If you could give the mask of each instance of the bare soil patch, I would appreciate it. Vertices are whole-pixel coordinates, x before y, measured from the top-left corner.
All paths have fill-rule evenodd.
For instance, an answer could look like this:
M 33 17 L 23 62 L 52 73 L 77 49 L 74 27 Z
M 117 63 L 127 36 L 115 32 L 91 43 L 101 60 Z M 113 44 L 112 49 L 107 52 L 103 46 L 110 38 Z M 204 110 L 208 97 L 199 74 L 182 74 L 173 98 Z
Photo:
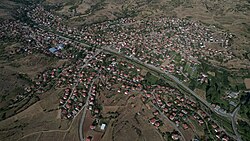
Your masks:
M 246 78 L 245 80 L 244 78 L 244 82 L 247 89 L 250 89 L 250 78 Z
M 204 90 L 198 89 L 196 88 L 194 91 L 195 93 L 205 100 L 206 100 L 206 92 Z

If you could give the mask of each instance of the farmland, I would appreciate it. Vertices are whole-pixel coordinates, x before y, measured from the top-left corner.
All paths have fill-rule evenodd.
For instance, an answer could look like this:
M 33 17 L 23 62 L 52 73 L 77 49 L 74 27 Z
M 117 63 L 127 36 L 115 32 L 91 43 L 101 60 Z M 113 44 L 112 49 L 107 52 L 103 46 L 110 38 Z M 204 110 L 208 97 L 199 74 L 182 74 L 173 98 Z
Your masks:
M 0 132 L 0 140 L 6 141 L 47 140 L 73 141 L 140 140 L 179 140 L 184 141 L 196 139 L 201 140 L 235 140 L 244 141 L 248 139 L 249 117 L 249 80 L 250 76 L 249 43 L 249 2 L 245 0 L 241 1 L 202 0 L 143 0 L 135 1 L 113 0 L 43 0 L 22 0 L 4 0 L 0 5 Z

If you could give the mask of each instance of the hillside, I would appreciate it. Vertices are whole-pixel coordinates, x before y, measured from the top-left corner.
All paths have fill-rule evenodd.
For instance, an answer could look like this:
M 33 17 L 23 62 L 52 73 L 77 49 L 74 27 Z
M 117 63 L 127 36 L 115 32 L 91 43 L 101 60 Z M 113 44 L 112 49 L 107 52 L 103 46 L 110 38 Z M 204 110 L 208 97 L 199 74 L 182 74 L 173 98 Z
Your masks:
M 173 16 L 181 18 L 190 18 L 194 20 L 203 22 L 205 24 L 209 25 L 213 25 L 223 30 L 228 31 L 234 34 L 236 38 L 232 47 L 233 52 L 235 56 L 237 56 L 242 60 L 250 60 L 249 55 L 250 48 L 248 47 L 250 44 L 249 40 L 250 36 L 249 31 L 250 33 L 250 1 L 248 0 L 202 0 L 132 0 L 77 0 L 47 0 L 42 3 L 48 6 L 55 5 L 58 7 L 55 10 L 56 13 L 64 16 L 67 20 L 65 21 L 68 25 L 73 26 L 78 26 L 115 19 L 123 17 L 133 17 L 140 18 L 165 16 Z M 226 67 L 234 66 L 234 68 L 241 68 L 239 61 L 240 60 L 234 60 L 223 65 Z
M 0 140 L 27 140 L 58 140 L 62 141 L 73 140 L 78 141 L 84 132 L 84 137 L 95 136 L 94 141 L 101 140 L 167 140 L 172 139 L 175 134 L 179 138 L 190 140 L 198 137 L 202 139 L 213 139 L 218 133 L 215 129 L 221 129 L 221 138 L 238 139 L 237 130 L 245 141 L 248 137 L 249 121 L 248 117 L 249 109 L 248 103 L 249 95 L 243 96 L 250 85 L 250 47 L 250 0 L 2 0 L 0 4 L 0 76 Z M 223 110 L 221 115 L 213 114 L 217 111 Z M 187 94 L 189 88 L 194 94 Z M 234 129 L 235 122 L 239 129 Z M 196 97 L 202 97 L 201 101 Z

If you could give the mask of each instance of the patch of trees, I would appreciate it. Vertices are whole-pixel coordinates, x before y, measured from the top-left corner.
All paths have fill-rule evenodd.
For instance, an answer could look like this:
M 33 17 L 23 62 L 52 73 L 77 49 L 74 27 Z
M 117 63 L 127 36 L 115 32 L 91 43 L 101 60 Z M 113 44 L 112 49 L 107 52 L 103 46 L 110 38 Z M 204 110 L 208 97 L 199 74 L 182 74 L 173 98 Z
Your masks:
M 250 125 L 248 124 L 246 123 L 248 122 L 242 121 L 238 121 L 239 127 L 238 125 L 239 132 L 242 136 L 242 140 L 245 140 L 246 141 L 250 139 L 250 134 L 249 133 L 250 129 Z

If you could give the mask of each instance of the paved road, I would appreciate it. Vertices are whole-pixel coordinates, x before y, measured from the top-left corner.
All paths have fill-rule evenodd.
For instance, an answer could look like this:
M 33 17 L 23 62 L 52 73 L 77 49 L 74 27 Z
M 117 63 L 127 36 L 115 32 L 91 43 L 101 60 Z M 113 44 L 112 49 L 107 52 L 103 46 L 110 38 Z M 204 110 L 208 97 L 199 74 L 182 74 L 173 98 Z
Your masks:
M 168 76 L 170 78 L 175 82 L 181 86 L 194 96 L 196 98 L 209 108 L 214 112 L 220 115 L 229 119 L 230 121 L 232 117 L 232 114 L 228 113 L 223 113 L 214 109 L 211 105 L 210 103 L 209 103 L 205 100 L 200 97 L 193 91 L 185 85 L 177 78 L 171 74 L 167 72 L 162 71 L 161 69 L 149 64 L 147 64 L 134 57 L 131 57 L 123 55 L 122 54 L 117 52 L 113 50 L 108 47 L 103 47 L 101 48 L 105 51 L 109 51 L 108 52 L 116 54 L 123 57 L 127 59 L 135 62 L 141 65 L 147 67 L 145 68 L 149 68 L 149 69 L 159 73 L 164 74 Z
M 151 103 L 152 106 L 158 111 L 159 111 L 159 112 L 163 118 L 165 118 L 174 128 L 174 129 L 180 133 L 181 137 L 183 140 L 183 141 L 187 141 L 186 140 L 183 134 L 176 125 L 177 124 L 175 124 L 171 121 L 170 121 L 166 115 L 162 112 L 161 111 L 158 107 Z
M 89 62 L 99 54 L 101 53 L 101 50 L 98 50 L 96 54 L 94 55 L 89 59 L 85 61 L 83 66 L 81 67 L 79 72 L 80 72 L 87 66 Z M 63 105 L 62 107 L 66 107 L 64 106 L 66 105 L 68 100 L 70 99 L 73 94 L 73 93 L 75 89 L 77 85 L 78 87 L 79 81 L 79 80 L 78 78 L 76 84 L 74 84 L 73 88 L 70 95 Z
M 237 138 L 237 141 L 242 141 L 241 138 L 241 137 L 237 130 L 236 121 L 237 119 L 236 118 L 237 114 L 240 109 L 240 104 L 234 111 L 232 114 L 232 126 L 235 134 Z
M 96 47 L 101 49 L 105 52 L 106 52 L 118 55 L 122 57 L 135 62 L 141 65 L 147 67 L 145 68 L 150 68 L 150 69 L 159 73 L 167 75 L 170 78 L 185 89 L 191 94 L 195 97 L 200 101 L 214 112 L 221 116 L 228 118 L 230 121 L 232 118 L 232 114 L 227 113 L 223 113 L 214 109 L 211 105 L 211 104 L 204 100 L 200 97 L 193 91 L 185 85 L 177 78 L 171 74 L 167 72 L 162 71 L 161 69 L 149 64 L 147 64 L 134 57 L 130 57 L 122 54 L 118 52 L 111 49 L 109 48 L 112 46 L 104 46 L 100 47 Z M 67 39 L 73 40 L 73 41 L 81 44 L 87 47 L 93 47 L 83 42 L 81 42 L 77 40 L 71 39 L 70 37 L 66 37 L 61 35 L 56 34 L 62 38 Z M 51 32 L 49 32 L 55 34 L 57 33 Z
M 169 120 L 169 118 L 162 112 L 161 111 L 157 106 L 152 103 L 150 103 L 158 112 L 159 110 L 159 112 L 163 118 L 165 118 L 175 129 L 175 130 L 179 132 L 183 140 L 183 141 L 187 141 L 186 140 L 183 134 L 176 125 L 176 124 Z M 154 94 L 155 90 L 155 89 L 150 93 L 153 93 L 154 98 L 156 99 L 155 92 Z
M 175 82 L 181 86 L 185 89 L 196 98 L 209 108 L 210 108 L 210 110 L 218 114 L 219 115 L 224 117 L 231 121 L 233 124 L 233 113 L 225 113 L 214 109 L 211 105 L 211 104 L 204 100 L 200 97 L 193 91 L 190 89 L 185 85 L 177 78 L 171 74 L 167 72 L 165 72 L 154 66 L 149 64 L 144 63 L 137 59 L 138 58 L 126 56 L 118 52 L 111 49 L 110 48 L 109 46 L 104 46 L 102 47 L 95 47 L 101 49 L 105 52 L 112 53 L 110 54 L 115 54 L 126 59 L 137 63 L 149 69 L 159 73 L 167 75 L 170 78 Z M 85 45 L 87 47 L 91 47 L 91 46 L 83 42 L 78 41 L 64 36 L 58 35 L 63 38 L 72 40 L 78 43 Z M 235 134 L 237 134 L 236 132 Z M 235 125 L 235 122 L 234 123 Z M 234 131 L 235 133 L 235 130 Z
M 95 78 L 92 82 L 89 90 L 88 93 L 87 99 L 85 105 L 83 107 L 83 112 L 79 126 L 79 133 L 80 141 L 84 141 L 83 132 L 83 124 L 85 119 L 88 103 L 89 105 L 89 97 L 90 97 L 93 85 L 95 82 L 97 78 Z

